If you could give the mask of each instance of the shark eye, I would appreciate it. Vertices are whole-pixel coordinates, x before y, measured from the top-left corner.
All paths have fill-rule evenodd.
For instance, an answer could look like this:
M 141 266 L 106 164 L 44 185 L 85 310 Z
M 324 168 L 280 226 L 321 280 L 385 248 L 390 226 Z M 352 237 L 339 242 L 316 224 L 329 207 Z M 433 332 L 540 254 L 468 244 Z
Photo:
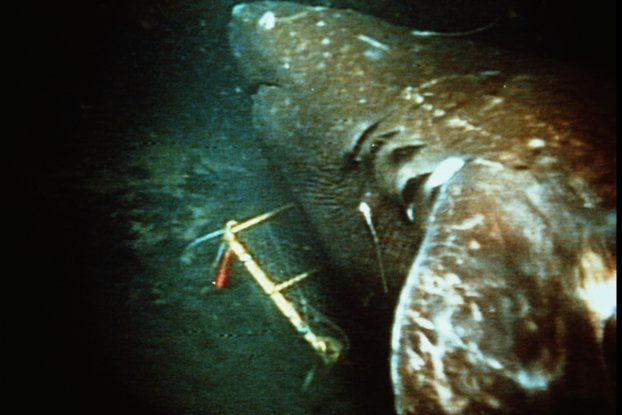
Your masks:
M 413 157 L 417 153 L 424 147 L 424 144 L 410 144 L 408 145 L 402 146 L 395 149 L 391 152 L 390 157 L 391 161 L 395 163 L 399 163 L 409 159 Z
M 349 152 L 345 154 L 345 166 L 352 166 L 356 164 L 361 162 L 365 157 L 364 150 L 364 146 L 378 127 L 380 120 L 372 123 L 362 125 L 359 131 L 355 135 L 354 144 L 352 148 Z

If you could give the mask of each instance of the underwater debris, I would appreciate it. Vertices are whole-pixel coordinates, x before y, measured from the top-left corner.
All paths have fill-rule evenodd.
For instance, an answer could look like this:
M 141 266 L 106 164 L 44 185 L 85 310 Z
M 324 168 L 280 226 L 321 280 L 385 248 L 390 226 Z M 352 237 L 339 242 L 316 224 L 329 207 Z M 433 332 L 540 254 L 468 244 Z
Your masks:
M 218 265 L 213 283 L 215 288 L 219 290 L 228 287 L 229 285 L 230 278 L 232 274 L 232 267 L 235 260 L 236 259 L 234 253 L 231 249 L 220 249 L 217 257 L 217 261 Z M 225 247 L 225 243 L 221 244 L 221 248 Z
M 283 282 L 277 283 L 264 271 L 254 258 L 248 248 L 238 237 L 238 233 L 263 222 L 281 212 L 293 207 L 293 203 L 282 207 L 240 223 L 234 220 L 228 221 L 223 229 L 212 232 L 194 240 L 186 248 L 186 252 L 203 242 L 222 236 L 223 240 L 218 252 L 215 263 L 217 264 L 214 285 L 216 289 L 221 290 L 229 285 L 233 264 L 236 259 L 241 262 L 256 282 L 290 323 L 327 365 L 337 362 L 344 349 L 344 343 L 335 337 L 318 335 L 312 328 L 304 313 L 298 310 L 295 304 L 284 295 L 283 291 L 299 283 L 318 270 L 312 270 L 299 274 Z

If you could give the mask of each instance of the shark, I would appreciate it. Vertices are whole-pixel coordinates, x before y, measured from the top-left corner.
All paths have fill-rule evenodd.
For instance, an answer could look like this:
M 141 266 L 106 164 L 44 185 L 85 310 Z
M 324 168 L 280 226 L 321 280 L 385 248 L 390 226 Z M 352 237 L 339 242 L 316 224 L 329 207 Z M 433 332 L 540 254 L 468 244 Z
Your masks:
M 615 98 L 611 86 L 553 60 L 493 47 L 465 37 L 440 36 L 395 25 L 355 11 L 262 0 L 233 7 L 228 39 L 239 68 L 253 93 L 252 121 L 259 143 L 299 201 L 334 264 L 349 272 L 342 274 L 349 286 L 396 294 L 388 342 L 390 352 L 388 380 L 392 386 L 396 414 L 494 414 L 613 413 L 615 398 L 616 263 Z

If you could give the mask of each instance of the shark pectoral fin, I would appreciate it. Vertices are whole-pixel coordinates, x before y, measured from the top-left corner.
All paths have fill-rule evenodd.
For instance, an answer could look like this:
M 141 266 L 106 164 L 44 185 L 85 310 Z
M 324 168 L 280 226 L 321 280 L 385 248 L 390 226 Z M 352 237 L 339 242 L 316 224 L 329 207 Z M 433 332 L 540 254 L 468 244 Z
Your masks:
M 453 180 L 441 186 L 426 220 L 425 235 L 402 290 L 393 322 L 391 366 L 397 414 L 532 413 L 531 402 L 548 401 L 562 405 L 558 409 L 588 404 L 569 391 L 583 390 L 587 396 L 598 396 L 589 405 L 607 406 L 607 392 L 573 378 L 566 368 L 580 366 L 591 378 L 600 380 L 607 376 L 594 323 L 582 303 L 581 290 L 576 279 L 559 276 L 579 275 L 587 260 L 580 255 L 573 256 L 563 253 L 583 230 L 576 230 L 545 215 L 560 211 L 562 207 L 547 206 L 547 199 L 537 208 L 529 208 L 531 201 L 525 193 L 515 193 L 511 204 L 505 196 L 503 180 L 520 180 L 515 176 L 496 176 L 499 181 L 495 187 L 470 174 L 477 168 L 468 167 Z M 595 269 L 599 263 L 593 254 L 589 265 Z M 569 241 L 556 239 L 561 228 Z M 556 387 L 563 382 L 569 389 Z M 549 244 L 554 239 L 559 245 Z
M 473 207 L 448 194 L 453 190 L 450 186 L 441 189 L 427 218 L 426 235 L 401 292 L 393 326 L 391 366 L 397 414 L 471 414 L 474 407 L 497 409 L 507 403 L 497 390 L 502 385 L 507 389 L 513 368 L 506 366 L 512 360 L 513 329 L 519 317 L 512 313 L 523 299 L 511 289 L 511 271 L 503 260 L 507 252 L 501 241 L 494 236 L 494 220 L 483 213 L 474 211 Z

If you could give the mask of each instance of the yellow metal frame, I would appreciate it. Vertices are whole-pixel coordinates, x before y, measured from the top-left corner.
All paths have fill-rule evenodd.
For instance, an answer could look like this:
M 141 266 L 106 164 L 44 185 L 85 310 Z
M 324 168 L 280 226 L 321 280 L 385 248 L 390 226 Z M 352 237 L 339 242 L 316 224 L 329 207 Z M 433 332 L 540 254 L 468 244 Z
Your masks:
M 339 358 L 343 349 L 343 345 L 339 340 L 326 336 L 319 336 L 315 333 L 296 308 L 294 304 L 283 295 L 282 291 L 298 283 L 311 275 L 314 271 L 306 272 L 296 276 L 284 282 L 277 284 L 270 277 L 259 265 L 247 248 L 237 237 L 237 233 L 256 225 L 281 212 L 294 206 L 287 205 L 273 211 L 255 217 L 241 223 L 232 220 L 227 223 L 222 234 L 225 242 L 249 272 L 256 282 L 269 297 L 279 310 L 288 320 L 326 364 L 335 363 Z

